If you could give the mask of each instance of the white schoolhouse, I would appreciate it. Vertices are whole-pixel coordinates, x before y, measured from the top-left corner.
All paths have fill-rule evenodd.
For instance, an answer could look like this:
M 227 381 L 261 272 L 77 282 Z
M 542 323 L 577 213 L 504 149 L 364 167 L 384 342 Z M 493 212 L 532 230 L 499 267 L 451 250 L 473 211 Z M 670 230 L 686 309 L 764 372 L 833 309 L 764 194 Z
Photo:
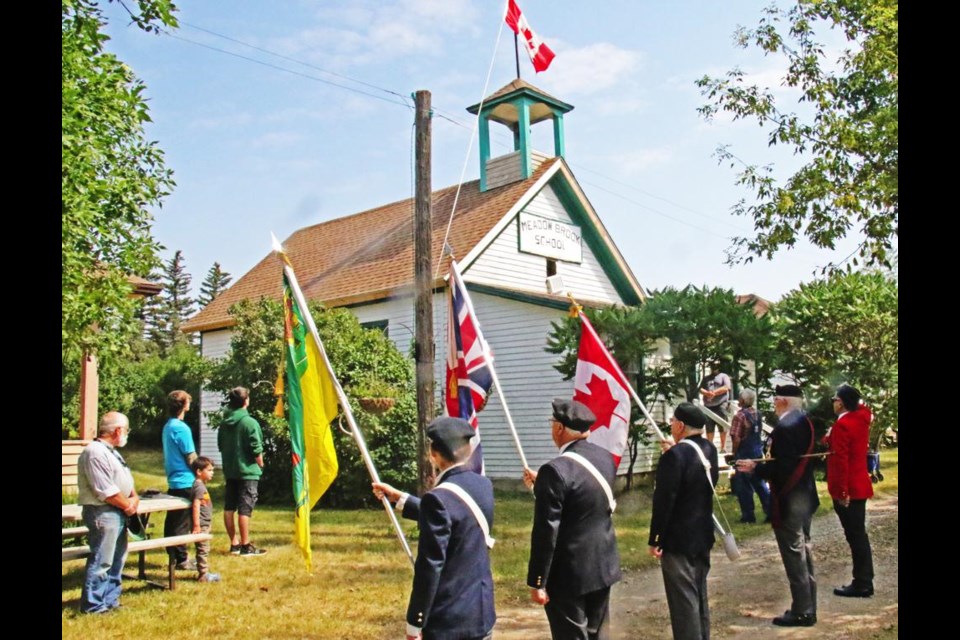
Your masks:
M 544 351 L 551 323 L 564 317 L 570 304 L 563 293 L 548 294 L 546 278 L 560 275 L 564 288 L 586 306 L 637 305 L 646 295 L 564 159 L 564 115 L 574 108 L 517 78 L 468 111 L 479 114 L 480 179 L 462 185 L 448 241 L 460 265 L 483 332 L 493 352 L 498 375 L 529 462 L 534 469 L 557 454 L 547 428 L 551 398 L 573 396 L 573 380 L 565 381 L 553 367 L 557 357 Z M 283 242 L 307 299 L 322 301 L 327 307 L 347 307 L 366 325 L 382 328 L 403 353 L 408 353 L 414 330 L 414 257 L 412 201 L 408 199 L 300 229 Z M 222 358 L 229 348 L 232 321 L 227 309 L 238 300 L 263 297 L 282 298 L 281 274 L 275 258 L 268 255 L 184 326 L 185 331 L 200 332 L 204 357 Z M 457 189 L 456 185 L 433 192 L 433 265 L 442 260 L 435 284 L 434 319 L 436 350 L 436 389 L 442 392 L 446 358 L 445 277 L 449 270 L 449 257 L 441 258 L 443 237 Z M 520 479 L 521 465 L 506 424 L 500 399 L 494 394 L 479 416 L 487 476 Z M 490 158 L 490 122 L 507 126 L 514 135 L 514 152 Z M 553 123 L 553 155 L 536 152 L 530 147 L 530 127 L 541 122 Z M 202 454 L 218 459 L 215 433 L 202 418 L 200 447 Z M 205 390 L 201 397 L 201 414 L 219 406 L 220 397 Z M 634 471 L 650 470 L 652 450 L 642 454 Z

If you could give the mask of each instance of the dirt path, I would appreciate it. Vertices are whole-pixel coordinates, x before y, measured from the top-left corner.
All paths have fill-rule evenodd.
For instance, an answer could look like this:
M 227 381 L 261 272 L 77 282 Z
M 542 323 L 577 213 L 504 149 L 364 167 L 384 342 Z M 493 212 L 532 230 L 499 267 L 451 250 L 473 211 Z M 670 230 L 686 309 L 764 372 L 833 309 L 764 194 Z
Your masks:
M 740 546 L 743 557 L 736 564 L 727 560 L 721 549 L 714 548 L 708 582 L 711 617 L 711 637 L 741 640 L 771 638 L 803 639 L 823 637 L 849 639 L 898 638 L 898 495 L 868 502 L 868 530 L 872 544 L 876 576 L 876 595 L 869 599 L 850 599 L 833 596 L 832 588 L 850 582 L 850 563 L 849 550 L 838 520 L 828 505 L 821 506 L 822 515 L 814 521 L 812 529 L 818 584 L 818 624 L 812 628 L 778 628 L 771 624 L 772 618 L 789 608 L 790 600 L 786 579 L 773 534 L 762 535 L 743 542 Z M 612 638 L 619 640 L 667 640 L 672 638 L 661 573 L 655 568 L 629 574 L 613 589 L 611 619 Z M 549 630 L 544 613 L 532 606 L 499 611 L 495 635 L 496 640 L 521 640 L 549 638 Z

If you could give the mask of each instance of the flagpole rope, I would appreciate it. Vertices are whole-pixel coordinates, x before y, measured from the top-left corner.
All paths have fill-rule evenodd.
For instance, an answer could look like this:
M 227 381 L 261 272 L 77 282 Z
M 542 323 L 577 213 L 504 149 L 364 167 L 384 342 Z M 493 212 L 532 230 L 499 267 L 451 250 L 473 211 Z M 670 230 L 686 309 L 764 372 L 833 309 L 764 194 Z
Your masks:
M 284 55 L 211 30 L 200 26 L 181 21 L 181 25 L 190 27 L 214 36 L 306 67 L 398 97 L 401 100 L 393 100 L 387 97 L 376 95 L 334 82 L 275 65 L 176 35 L 165 29 L 160 32 L 182 42 L 234 57 L 279 71 L 296 75 L 306 79 L 321 82 L 332 87 L 346 90 L 409 109 L 414 107 L 407 102 L 407 97 L 397 92 L 363 80 L 328 70 L 290 56 Z M 619 180 L 581 164 L 568 162 L 571 168 L 592 173 L 606 180 L 639 192 L 649 197 L 657 199 L 706 219 L 716 221 L 719 217 L 692 209 L 672 200 Z M 615 191 L 581 180 L 581 184 L 593 187 L 655 214 L 684 224 L 709 235 L 727 238 L 706 227 L 693 224 L 635 200 Z M 433 111 L 439 118 L 444 119 L 459 127 L 470 130 L 469 126 L 441 108 L 433 105 Z M 499 131 L 492 131 L 491 136 L 501 139 L 494 141 L 506 149 L 512 149 L 512 141 L 507 134 L 503 134 Z M 734 222 L 725 219 L 724 224 L 743 233 L 751 233 L 745 228 L 738 228 Z M 802 247 L 796 250 L 805 256 L 814 256 L 811 250 Z
M 497 37 L 487 74 L 485 83 L 472 129 L 467 151 L 458 183 L 441 247 L 441 253 L 438 261 L 434 279 L 438 278 L 443 260 L 443 249 L 447 244 L 460 193 L 471 154 L 474 140 L 477 135 L 478 125 L 482 112 L 482 108 L 489 89 L 489 85 L 505 22 L 501 19 Z

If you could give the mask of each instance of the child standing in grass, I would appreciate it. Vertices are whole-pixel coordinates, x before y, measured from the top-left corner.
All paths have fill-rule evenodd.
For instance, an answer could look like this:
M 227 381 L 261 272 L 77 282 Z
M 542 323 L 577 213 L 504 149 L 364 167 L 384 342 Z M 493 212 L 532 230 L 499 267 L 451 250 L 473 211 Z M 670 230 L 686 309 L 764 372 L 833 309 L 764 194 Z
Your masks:
M 212 517 L 212 502 L 206 484 L 212 480 L 214 472 L 214 464 L 209 458 L 201 456 L 192 461 L 191 467 L 195 474 L 195 479 L 191 489 L 190 497 L 192 501 L 192 533 L 210 533 Z M 196 564 L 198 572 L 198 581 L 203 582 L 220 582 L 220 574 L 208 572 L 208 557 L 211 545 L 209 541 L 196 542 Z

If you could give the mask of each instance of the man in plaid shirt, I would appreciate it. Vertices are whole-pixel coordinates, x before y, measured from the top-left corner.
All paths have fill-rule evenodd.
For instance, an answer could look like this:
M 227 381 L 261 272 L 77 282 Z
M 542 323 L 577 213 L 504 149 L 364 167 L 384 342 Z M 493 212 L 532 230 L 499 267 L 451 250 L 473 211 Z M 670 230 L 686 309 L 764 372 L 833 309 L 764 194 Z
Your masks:
M 754 406 L 757 394 L 751 389 L 742 389 L 739 398 L 741 410 L 732 418 L 730 434 L 735 459 L 756 459 L 763 457 L 762 424 L 758 410 Z M 754 491 L 758 495 L 764 512 L 769 520 L 770 506 L 770 492 L 766 481 L 755 474 L 736 473 L 731 480 L 732 489 L 738 498 L 741 511 L 741 523 L 756 523 L 754 498 Z

